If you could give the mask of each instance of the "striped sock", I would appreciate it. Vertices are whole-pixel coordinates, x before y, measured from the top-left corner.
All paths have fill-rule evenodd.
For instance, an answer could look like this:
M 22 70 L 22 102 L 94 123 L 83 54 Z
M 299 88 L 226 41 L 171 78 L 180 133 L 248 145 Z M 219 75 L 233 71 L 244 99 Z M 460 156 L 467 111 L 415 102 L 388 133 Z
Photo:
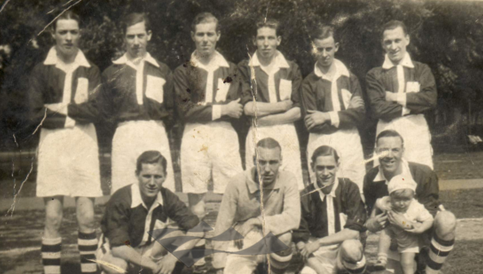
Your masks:
M 427 258 L 426 262 L 427 264 L 426 269 L 426 273 L 429 274 L 435 273 L 439 273 L 439 271 L 442 267 L 447 257 L 450 253 L 454 246 L 454 239 L 447 241 L 440 239 L 434 232 L 430 244 L 430 249 Z
M 60 268 L 61 264 L 61 246 L 62 238 L 42 238 L 42 244 L 41 248 L 42 258 L 42 262 L 45 274 L 60 274 L 61 272 Z
M 95 232 L 91 233 L 86 233 L 78 232 L 78 248 L 80 253 L 81 265 L 81 273 L 97 273 L 97 264 L 91 260 L 96 260 L 95 253 L 97 249 L 98 241 Z
M 293 256 L 291 247 L 290 248 L 283 251 L 276 253 L 270 253 L 270 261 L 271 271 L 274 273 L 284 273 L 287 267 L 289 266 Z

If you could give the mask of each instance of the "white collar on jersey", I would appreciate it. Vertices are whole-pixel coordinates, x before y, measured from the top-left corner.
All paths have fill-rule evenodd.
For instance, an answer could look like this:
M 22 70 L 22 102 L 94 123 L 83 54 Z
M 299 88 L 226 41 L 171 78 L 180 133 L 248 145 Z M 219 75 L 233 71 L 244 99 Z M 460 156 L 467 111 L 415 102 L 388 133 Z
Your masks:
M 144 205 L 142 206 L 144 207 L 149 210 L 149 209 L 146 205 L 142 199 L 138 183 L 135 183 L 131 185 L 131 197 L 132 201 L 131 204 L 131 208 L 134 208 L 140 205 Z M 162 205 L 163 205 L 163 199 L 160 191 L 157 196 L 152 206 L 157 206 L 157 204 Z
M 414 68 L 414 66 L 410 56 L 407 52 L 399 64 L 406 67 L 410 68 Z M 389 69 L 395 66 L 396 66 L 389 58 L 387 54 L 385 56 L 385 60 L 382 66 L 383 69 Z
M 351 77 L 349 71 L 345 65 L 339 60 L 338 59 L 334 59 L 333 63 L 336 69 L 336 72 L 334 76 L 334 80 L 336 80 L 341 76 Z M 326 74 L 323 73 L 317 65 L 317 61 L 314 66 L 314 71 L 315 75 L 323 79 L 325 79 L 329 81 L 332 81 L 332 79 L 327 78 Z
M 213 58 L 208 65 L 205 65 L 200 62 L 198 58 L 196 50 L 191 54 L 191 58 L 190 61 L 193 66 L 202 68 L 206 70 L 208 70 L 208 68 L 214 68 L 225 67 L 229 68 L 230 67 L 228 63 L 224 57 L 217 51 L 214 52 L 214 54 Z
M 273 67 L 272 71 L 277 71 L 281 68 L 290 68 L 290 66 L 287 61 L 283 55 L 280 51 L 278 51 L 276 52 L 276 56 L 273 60 Z M 249 62 L 249 66 L 253 67 L 257 66 L 261 66 L 261 65 L 258 58 L 257 52 L 255 52 L 252 56 Z
M 380 164 L 379 164 L 378 168 L 379 170 L 376 176 L 373 181 L 374 182 L 386 181 L 386 185 L 389 183 L 384 175 L 384 173 Z M 411 178 L 412 178 L 408 163 L 405 159 L 401 159 L 402 171 L 401 175 L 402 174 L 405 175 Z
M 317 182 L 314 182 L 314 187 L 319 193 L 321 200 L 324 201 L 325 196 L 330 196 L 335 199 L 336 195 L 335 193 L 338 187 L 339 183 L 339 178 L 336 176 L 335 175 L 333 186 L 330 193 L 327 194 L 323 193 L 321 189 L 319 189 Z
M 127 55 L 127 53 L 125 53 L 125 54 L 116 60 L 113 61 L 113 63 L 118 65 L 125 64 L 132 66 L 134 68 L 136 68 L 128 58 Z M 150 63 L 155 66 L 159 68 L 159 66 L 155 59 L 148 53 L 150 52 L 146 52 L 146 54 L 143 59 L 143 60 Z
M 44 65 L 55 65 L 57 66 L 63 61 L 58 58 L 57 51 L 55 46 L 53 46 L 49 51 L 48 55 L 44 61 Z M 85 56 L 81 50 L 79 49 L 76 56 L 74 60 L 74 64 L 77 66 L 83 66 L 88 68 L 91 67 Z

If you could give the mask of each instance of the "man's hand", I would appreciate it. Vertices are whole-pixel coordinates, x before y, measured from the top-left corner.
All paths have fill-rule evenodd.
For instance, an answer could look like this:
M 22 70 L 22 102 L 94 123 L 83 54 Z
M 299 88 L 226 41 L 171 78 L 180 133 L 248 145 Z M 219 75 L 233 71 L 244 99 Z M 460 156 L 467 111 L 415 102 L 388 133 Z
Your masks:
M 364 102 L 362 98 L 358 96 L 354 96 L 350 101 L 349 104 L 348 109 L 352 109 L 357 108 L 364 107 Z
M 293 107 L 293 103 L 292 100 L 289 99 L 289 100 L 280 101 L 279 104 L 282 104 L 283 112 L 285 112 L 292 108 Z
M 56 112 L 60 113 L 64 115 L 67 115 L 67 104 L 60 103 L 57 103 L 53 104 L 45 104 L 45 107 L 50 110 Z
M 169 253 L 165 256 L 162 259 L 156 263 L 157 265 L 157 269 L 156 267 L 153 271 L 154 274 L 171 274 L 176 264 L 177 260 L 177 258 L 170 253 Z
M 307 128 L 309 130 L 318 125 L 320 125 L 331 121 L 330 116 L 327 112 L 323 112 L 311 110 L 307 110 L 307 114 L 304 120 Z
M 366 223 L 366 227 L 372 232 L 376 232 L 381 230 L 386 226 L 388 219 L 388 217 L 386 213 L 381 213 L 381 214 L 374 216 L 374 217 L 369 219 Z
M 317 241 L 313 241 L 315 242 L 305 244 L 305 245 L 303 248 L 300 253 L 304 259 L 307 259 L 309 255 L 316 251 L 316 250 L 320 248 L 320 243 Z
M 411 222 L 404 217 L 403 214 L 401 214 L 391 211 L 390 210 L 387 214 L 387 218 L 390 223 L 405 230 L 408 229 L 412 228 L 412 222 Z
M 235 240 L 235 245 L 238 249 L 242 249 L 243 247 L 243 238 L 246 237 L 247 234 L 254 229 L 255 229 L 262 225 L 259 219 L 260 218 L 251 218 L 243 223 L 242 225 L 237 228 L 237 231 L 244 237 L 241 239 Z
M 389 92 L 385 92 L 385 100 L 391 102 L 397 102 L 397 93 Z
M 227 115 L 233 118 L 237 118 L 237 119 L 242 115 L 243 111 L 243 106 L 239 103 L 240 99 L 241 98 L 238 99 L 229 103 L 225 105 L 222 105 L 222 116 Z

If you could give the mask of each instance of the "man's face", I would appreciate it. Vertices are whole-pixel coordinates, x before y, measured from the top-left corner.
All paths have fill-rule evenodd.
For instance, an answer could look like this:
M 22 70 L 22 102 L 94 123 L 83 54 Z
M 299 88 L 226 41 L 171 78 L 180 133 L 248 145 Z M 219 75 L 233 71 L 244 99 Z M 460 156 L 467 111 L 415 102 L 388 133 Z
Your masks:
M 164 171 L 163 166 L 159 163 L 155 163 L 151 164 L 142 164 L 142 169 L 137 175 L 139 183 L 139 188 L 143 199 L 151 200 L 155 198 L 160 191 L 163 184 L 166 178 L 166 175 Z
M 410 42 L 410 39 L 408 35 L 404 33 L 403 29 L 400 27 L 396 27 L 398 28 L 385 30 L 383 34 L 382 46 L 385 51 L 388 55 L 389 58 L 393 63 L 398 64 L 402 60 L 406 53 L 406 49 Z
M 195 26 L 195 32 L 191 32 L 192 38 L 196 45 L 197 54 L 202 57 L 208 57 L 215 53 L 216 45 L 220 37 L 220 33 L 216 31 L 217 23 L 213 22 L 205 22 L 199 24 Z
M 279 148 L 266 148 L 258 147 L 258 157 L 255 161 L 255 165 L 258 171 L 258 175 L 261 176 L 262 181 L 264 186 L 268 186 L 275 182 L 282 161 L 281 152 Z
M 79 25 L 77 21 L 72 19 L 61 19 L 56 22 L 56 27 L 55 31 L 52 35 L 56 42 L 56 48 L 58 52 L 63 56 L 70 57 L 77 53 L 80 34 Z
M 312 163 L 312 168 L 316 176 L 317 181 L 321 187 L 325 187 L 334 184 L 336 176 L 336 173 L 338 169 L 338 164 L 335 159 L 333 155 L 326 155 L 322 156 L 316 157 L 316 161 Z
M 259 55 L 263 58 L 267 59 L 271 59 L 275 55 L 277 51 L 277 47 L 281 44 L 281 37 L 276 35 L 276 30 L 272 28 L 266 27 L 262 27 L 257 30 L 257 35 L 255 39 L 255 44 L 257 47 L 257 51 Z
M 331 35 L 330 37 L 323 39 L 314 39 L 313 41 L 315 48 L 315 54 L 317 61 L 321 66 L 325 68 L 329 68 L 332 64 L 334 60 L 334 56 L 337 51 L 338 51 L 339 45 L 338 43 L 335 43 L 334 39 Z
M 126 49 L 131 58 L 142 58 L 146 54 L 148 41 L 150 41 L 152 35 L 151 31 L 146 31 L 145 23 L 144 21 L 128 27 L 127 27 L 126 31 L 125 38 Z
M 395 136 L 396 137 L 383 137 L 378 140 L 376 145 L 377 145 L 376 151 L 379 156 L 379 161 L 382 168 L 385 172 L 393 173 L 397 171 L 401 163 L 401 161 L 404 151 L 403 143 L 399 137 Z

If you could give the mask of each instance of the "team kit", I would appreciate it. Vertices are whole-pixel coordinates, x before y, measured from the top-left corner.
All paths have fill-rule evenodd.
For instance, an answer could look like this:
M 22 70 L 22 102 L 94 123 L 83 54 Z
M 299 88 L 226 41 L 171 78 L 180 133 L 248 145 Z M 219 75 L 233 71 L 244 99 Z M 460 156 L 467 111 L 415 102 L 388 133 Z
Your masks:
M 366 101 L 358 78 L 335 56 L 339 48 L 337 30 L 331 25 L 319 24 L 310 32 L 314 69 L 304 79 L 296 62 L 287 60 L 277 48 L 282 42 L 278 20 L 266 19 L 257 23 L 253 39 L 256 51 L 237 65 L 228 61 L 215 49 L 221 35 L 218 19 L 210 13 L 200 13 L 193 19 L 191 36 L 196 48 L 189 61 L 173 70 L 150 55 L 146 48 L 152 36 L 150 21 L 144 13 L 132 13 L 121 19 L 126 52 L 101 73 L 77 46 L 81 35 L 79 15 L 67 10 L 52 25 L 53 44 L 44 61 L 34 66 L 29 83 L 29 109 L 31 122 L 41 126 L 38 158 L 37 197 L 44 197 L 46 216 L 41 248 L 44 273 L 61 273 L 61 260 L 63 196 L 75 197 L 78 226 L 78 245 L 82 273 L 181 273 L 194 250 L 212 255 L 211 263 L 203 258 L 193 259 L 192 272 L 197 273 L 253 273 L 263 265 L 273 273 L 285 273 L 298 257 L 297 273 L 370 273 L 364 251 L 367 232 L 379 233 L 377 257 L 371 268 L 378 270 L 390 269 L 398 273 L 439 273 L 454 245 L 456 217 L 438 201 L 438 178 L 433 170 L 431 136 L 423 113 L 436 107 L 437 93 L 435 81 L 428 65 L 412 60 L 406 49 L 411 39 L 403 22 L 393 20 L 382 26 L 381 43 L 386 58 L 381 66 L 371 69 L 366 76 Z M 100 121 L 116 124 L 116 130 L 112 140 L 111 195 L 100 224 L 102 234 L 97 236 L 94 215 L 94 197 L 102 197 L 97 136 L 94 124 Z M 366 117 L 366 103 L 378 120 L 375 144 L 375 167 L 367 172 L 358 128 Z M 188 195 L 188 206 L 176 196 L 173 166 L 167 133 L 175 123 L 183 123 L 180 156 L 182 189 Z M 207 239 L 203 219 L 207 214 L 205 199 L 210 181 L 213 185 L 213 192 L 223 196 L 212 237 Z M 304 182 L 299 142 L 295 123 L 301 119 L 309 133 L 306 155 L 309 168 L 309 182 Z M 244 171 L 234 121 L 247 118 L 253 120 L 246 137 Z M 267 237 L 271 240 L 270 252 L 260 252 Z

